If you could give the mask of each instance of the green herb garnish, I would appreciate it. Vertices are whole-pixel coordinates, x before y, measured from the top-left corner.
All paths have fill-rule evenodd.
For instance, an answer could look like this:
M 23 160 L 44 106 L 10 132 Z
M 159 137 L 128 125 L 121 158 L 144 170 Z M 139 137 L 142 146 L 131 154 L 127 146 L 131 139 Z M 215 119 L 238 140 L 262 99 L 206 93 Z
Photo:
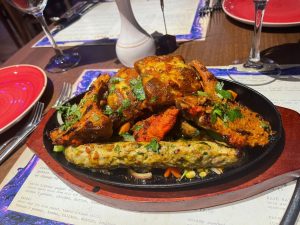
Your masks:
M 119 153 L 121 149 L 122 148 L 118 145 L 116 145 L 113 150 L 114 150 L 114 151 Z
M 109 89 L 109 93 L 111 94 L 115 92 L 116 88 L 116 86 L 114 84 L 110 86 Z
M 60 152 L 64 151 L 65 147 L 62 145 L 54 145 L 53 150 L 55 152 Z
M 123 111 L 130 107 L 131 103 L 129 99 L 125 99 L 122 101 L 122 105 L 118 108 L 116 112 L 120 115 L 124 112 Z
M 128 133 L 122 133 L 124 134 L 119 135 L 123 137 L 124 141 L 135 141 L 134 136 Z
M 113 76 L 110 80 L 110 84 L 111 83 L 115 84 L 120 82 L 124 80 L 124 78 L 114 76 L 114 78 Z
M 112 108 L 108 105 L 106 105 L 104 110 L 104 114 L 109 115 L 113 114 L 113 112 Z
M 232 122 L 239 118 L 242 118 L 242 114 L 240 108 L 237 107 L 233 109 L 229 109 L 228 105 L 226 104 L 216 104 L 213 109 L 211 115 L 211 123 L 215 123 L 216 122 L 218 117 L 224 122 L 227 123 L 228 121 Z
M 242 114 L 240 109 L 239 108 L 235 108 L 231 110 L 228 110 L 226 113 L 226 114 L 229 120 L 232 122 L 238 118 L 242 118 Z
M 155 103 L 157 101 L 157 97 L 156 96 L 153 96 L 152 98 L 151 96 L 150 103 Z
M 136 98 L 141 101 L 146 99 L 146 97 L 143 87 L 142 81 L 139 77 L 138 79 L 132 79 L 130 82 L 130 86 Z
M 269 123 L 268 125 L 266 122 L 262 122 L 261 120 L 260 124 L 260 128 L 261 126 L 264 130 L 269 131 L 270 129 Z
M 99 121 L 100 119 L 99 115 L 95 114 L 93 114 L 92 117 L 93 121 Z
M 159 153 L 160 146 L 157 140 L 156 139 L 152 139 L 149 144 L 148 144 L 145 146 L 147 150 L 150 150 L 156 153 Z
M 74 124 L 79 120 L 80 120 L 81 116 L 82 116 L 80 110 L 79 106 L 76 104 L 70 105 L 68 102 L 68 104 L 61 106 L 60 106 L 56 108 L 58 112 L 59 112 L 63 115 L 64 119 L 64 124 L 59 129 L 66 130 Z
M 141 125 L 136 125 L 132 128 L 134 131 L 138 131 L 142 128 L 144 127 Z
M 201 91 L 197 91 L 197 95 L 199 96 L 208 97 L 208 94 L 205 92 Z
M 227 90 L 223 90 L 224 83 L 222 82 L 218 82 L 216 86 L 216 90 L 218 97 L 222 98 L 221 99 L 225 98 L 223 99 L 233 99 L 233 98 L 232 94 L 228 91 Z

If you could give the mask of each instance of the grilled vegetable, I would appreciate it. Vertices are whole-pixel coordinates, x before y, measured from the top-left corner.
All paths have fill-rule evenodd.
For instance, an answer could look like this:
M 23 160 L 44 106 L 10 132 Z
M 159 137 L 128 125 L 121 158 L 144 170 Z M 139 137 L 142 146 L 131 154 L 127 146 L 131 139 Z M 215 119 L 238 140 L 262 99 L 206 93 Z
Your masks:
M 68 161 L 82 167 L 89 168 L 109 169 L 129 167 L 134 168 L 165 168 L 170 167 L 194 169 L 199 168 L 222 167 L 229 167 L 239 163 L 242 157 L 239 150 L 227 146 L 222 143 L 218 143 L 207 141 L 186 141 L 166 142 L 162 141 L 156 143 L 155 148 L 146 142 L 119 142 L 103 144 L 87 144 L 74 147 L 70 146 L 65 149 L 64 153 Z

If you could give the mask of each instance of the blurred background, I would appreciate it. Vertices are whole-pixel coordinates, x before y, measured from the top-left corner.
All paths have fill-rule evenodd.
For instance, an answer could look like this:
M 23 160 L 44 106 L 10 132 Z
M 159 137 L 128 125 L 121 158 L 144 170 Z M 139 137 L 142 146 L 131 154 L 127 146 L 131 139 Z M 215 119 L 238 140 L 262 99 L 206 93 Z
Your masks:
M 33 16 L 22 13 L 15 9 L 11 6 L 4 0 L 0 0 L 0 66 L 4 62 L 20 48 L 27 43 L 34 37 L 41 32 L 41 27 Z M 51 22 L 50 18 L 55 17 L 59 17 L 67 10 L 81 0 L 48 0 L 48 2 L 44 12 L 44 14 L 48 24 L 52 23 Z

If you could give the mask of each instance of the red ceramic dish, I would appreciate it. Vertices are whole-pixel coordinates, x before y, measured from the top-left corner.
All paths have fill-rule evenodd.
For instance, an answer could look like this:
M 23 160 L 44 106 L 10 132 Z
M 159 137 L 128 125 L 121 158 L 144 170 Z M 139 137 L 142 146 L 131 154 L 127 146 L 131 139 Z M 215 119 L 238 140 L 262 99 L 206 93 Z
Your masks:
M 295 26 L 300 25 L 300 0 L 269 0 L 265 13 L 264 22 L 263 21 L 264 26 L 273 27 L 280 27 Z M 231 17 L 241 22 L 249 24 L 254 24 L 254 5 L 253 0 L 223 0 L 223 9 L 226 14 Z
M 0 69 L 0 133 L 2 133 L 24 117 L 39 99 L 44 91 L 47 83 L 47 78 L 45 72 L 41 69 L 37 67 L 29 65 L 18 65 L 14 66 L 11 66 Z

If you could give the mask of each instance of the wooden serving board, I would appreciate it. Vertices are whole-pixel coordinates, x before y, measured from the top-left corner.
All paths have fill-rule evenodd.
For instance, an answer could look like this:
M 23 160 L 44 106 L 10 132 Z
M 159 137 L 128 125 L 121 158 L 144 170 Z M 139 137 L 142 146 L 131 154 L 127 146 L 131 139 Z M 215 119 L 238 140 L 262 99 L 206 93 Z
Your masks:
M 244 199 L 293 180 L 300 176 L 300 151 L 299 147 L 300 141 L 300 114 L 292 110 L 286 108 L 278 107 L 282 120 L 285 133 L 285 141 L 284 148 L 278 157 L 275 157 L 271 164 L 263 166 L 254 171 L 250 171 L 249 174 L 228 182 L 209 186 L 180 189 L 163 189 L 150 190 L 132 189 L 108 185 L 76 176 L 69 171 L 65 169 L 49 155 L 43 144 L 43 130 L 48 120 L 55 111 L 52 110 L 48 112 L 37 129 L 31 136 L 28 142 L 28 146 L 40 157 L 59 178 L 69 186 L 83 195 L 106 205 L 129 210 L 140 211 L 174 211 L 189 210 L 209 207 L 232 202 Z

